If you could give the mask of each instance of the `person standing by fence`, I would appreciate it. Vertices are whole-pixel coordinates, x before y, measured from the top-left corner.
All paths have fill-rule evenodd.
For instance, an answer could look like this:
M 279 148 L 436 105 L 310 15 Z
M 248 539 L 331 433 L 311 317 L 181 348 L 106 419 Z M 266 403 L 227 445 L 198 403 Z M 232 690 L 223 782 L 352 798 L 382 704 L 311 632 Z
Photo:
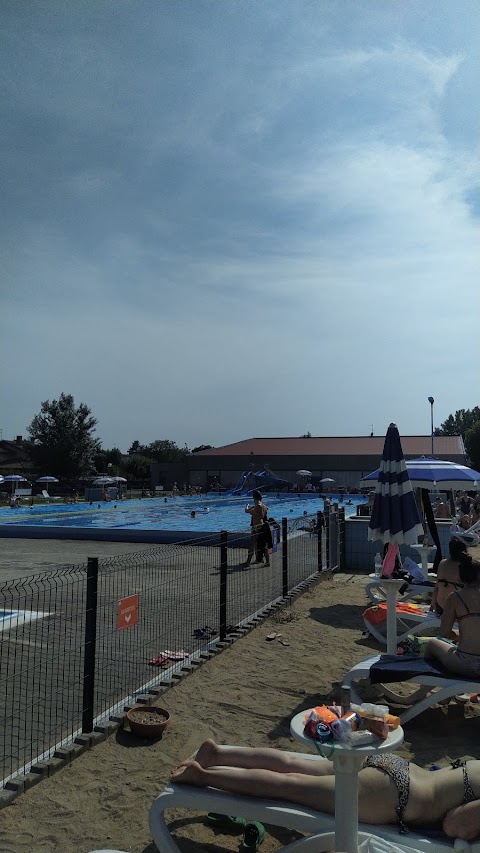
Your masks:
M 247 560 L 244 565 L 245 567 L 250 565 L 253 556 L 257 549 L 258 539 L 261 534 L 263 529 L 263 525 L 268 513 L 268 508 L 263 504 L 261 495 L 259 491 L 255 490 L 252 494 L 254 501 L 252 508 L 247 501 L 245 508 L 245 512 L 251 516 L 251 529 L 249 545 L 248 549 Z M 258 558 L 258 554 L 256 554 L 256 562 L 262 562 Z

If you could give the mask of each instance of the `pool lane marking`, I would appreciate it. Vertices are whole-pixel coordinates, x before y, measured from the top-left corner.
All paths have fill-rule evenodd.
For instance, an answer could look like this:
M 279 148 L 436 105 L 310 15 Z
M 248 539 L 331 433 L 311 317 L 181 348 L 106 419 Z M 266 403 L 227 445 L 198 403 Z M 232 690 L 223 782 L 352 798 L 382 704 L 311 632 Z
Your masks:
M 47 612 L 35 611 L 15 611 L 10 615 L 0 618 L 0 632 L 12 629 L 24 624 L 43 618 L 50 616 L 51 614 Z

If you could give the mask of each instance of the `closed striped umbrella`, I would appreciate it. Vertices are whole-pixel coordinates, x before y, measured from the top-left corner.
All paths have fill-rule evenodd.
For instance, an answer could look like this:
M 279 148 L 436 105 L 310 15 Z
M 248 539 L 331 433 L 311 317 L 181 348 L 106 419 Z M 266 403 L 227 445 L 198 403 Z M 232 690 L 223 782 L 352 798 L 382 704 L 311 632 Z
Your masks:
M 391 423 L 386 434 L 381 464 L 378 473 L 374 503 L 368 529 L 368 540 L 373 541 L 381 540 L 385 544 L 417 544 L 418 537 L 424 534 L 411 481 L 407 470 L 397 426 Z

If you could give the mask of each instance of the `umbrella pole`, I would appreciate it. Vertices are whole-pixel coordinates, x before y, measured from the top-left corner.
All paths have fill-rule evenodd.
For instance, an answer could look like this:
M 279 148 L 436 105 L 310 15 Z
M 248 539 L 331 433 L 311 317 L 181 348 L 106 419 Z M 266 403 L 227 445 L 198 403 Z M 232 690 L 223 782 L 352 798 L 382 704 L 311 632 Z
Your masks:
M 427 526 L 425 514 L 425 509 L 422 496 L 422 489 L 417 487 L 415 491 L 416 493 L 416 498 L 417 506 L 420 510 L 421 523 L 423 528 L 424 533 L 424 537 L 427 536 Z
M 397 645 L 397 615 L 396 610 L 397 594 L 399 590 L 405 583 L 404 579 L 396 579 L 390 578 L 381 580 L 381 585 L 385 591 L 386 596 L 387 614 L 387 655 L 396 655 Z

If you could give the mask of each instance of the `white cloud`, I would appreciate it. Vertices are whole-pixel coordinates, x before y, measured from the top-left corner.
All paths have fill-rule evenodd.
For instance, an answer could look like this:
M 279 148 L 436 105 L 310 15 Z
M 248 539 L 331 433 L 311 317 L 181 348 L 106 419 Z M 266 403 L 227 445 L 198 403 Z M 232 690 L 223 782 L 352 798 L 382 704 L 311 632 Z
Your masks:
M 22 432 L 42 401 L 66 390 L 93 407 L 104 442 L 126 448 L 135 437 L 144 442 L 164 435 L 182 443 L 223 443 L 252 434 L 344 433 L 369 431 L 370 423 L 397 420 L 406 432 L 428 431 L 428 414 L 414 402 L 434 393 L 440 421 L 457 408 L 475 406 L 476 359 L 472 357 L 477 334 L 479 246 L 478 220 L 466 200 L 479 183 L 478 162 L 467 137 L 452 140 L 444 123 L 448 92 L 471 61 L 453 42 L 447 50 L 417 39 L 415 43 L 386 30 L 380 39 L 351 29 L 341 42 L 331 40 L 327 20 L 306 39 L 306 24 L 282 26 L 282 13 L 267 15 L 273 33 L 246 29 L 229 42 L 221 21 L 201 39 L 193 23 L 179 43 L 194 45 L 180 59 L 153 18 L 151 41 L 159 40 L 155 61 L 147 35 L 142 64 L 137 67 L 133 48 L 121 63 L 114 36 L 105 44 L 100 32 L 86 50 L 83 36 L 64 41 L 59 62 L 49 55 L 50 34 L 28 56 L 28 75 L 48 56 L 51 88 L 32 78 L 28 86 L 12 66 L 11 83 L 23 122 L 31 119 L 37 133 L 29 135 L 12 119 L 5 151 L 13 188 L 6 219 L 4 345 L 15 354 L 15 387 L 10 387 L 3 434 Z M 63 60 L 70 50 L 72 59 L 62 77 Z

